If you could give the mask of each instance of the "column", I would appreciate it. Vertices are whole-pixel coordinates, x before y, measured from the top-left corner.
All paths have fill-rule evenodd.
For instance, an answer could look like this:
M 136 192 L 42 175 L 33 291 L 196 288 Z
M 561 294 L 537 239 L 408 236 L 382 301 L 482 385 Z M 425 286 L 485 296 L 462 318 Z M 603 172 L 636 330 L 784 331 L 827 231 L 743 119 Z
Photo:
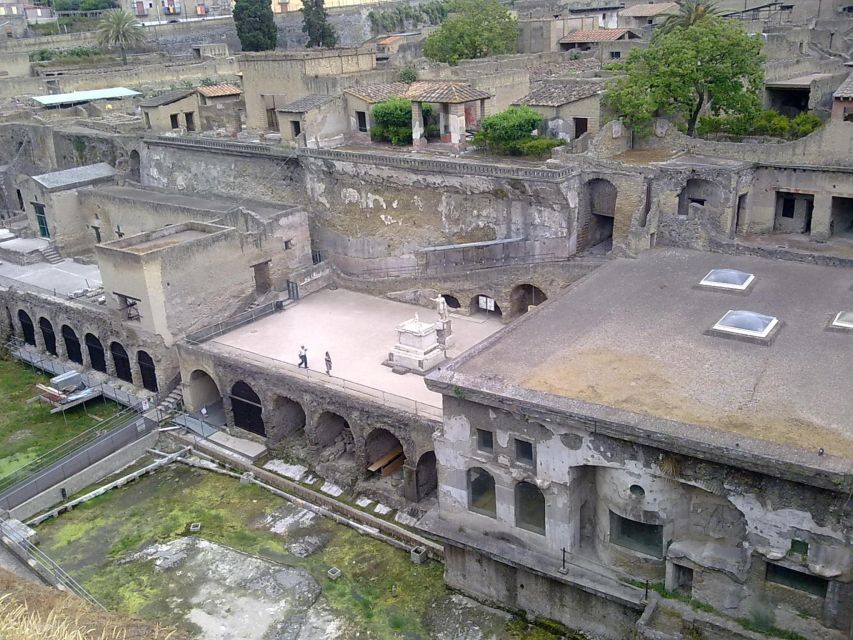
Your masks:
M 458 103 L 449 105 L 449 114 L 450 142 L 453 146 L 455 150 L 463 150 L 465 147 L 465 118 L 464 103 Z
M 824 193 L 816 193 L 814 197 L 812 214 L 811 219 L 810 235 L 813 240 L 824 242 L 830 239 L 831 231 L 830 227 L 832 208 L 832 197 Z

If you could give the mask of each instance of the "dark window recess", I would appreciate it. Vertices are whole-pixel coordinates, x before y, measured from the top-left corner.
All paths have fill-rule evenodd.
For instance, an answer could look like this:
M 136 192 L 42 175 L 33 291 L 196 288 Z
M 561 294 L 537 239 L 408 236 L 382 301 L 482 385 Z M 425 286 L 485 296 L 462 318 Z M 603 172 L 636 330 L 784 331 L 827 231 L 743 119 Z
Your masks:
M 91 228 L 94 232 L 97 244 L 101 244 L 102 240 L 100 229 L 98 226 L 91 226 Z
M 663 537 L 663 526 L 648 524 L 628 519 L 620 516 L 610 511 L 610 539 L 611 543 L 639 552 L 656 557 L 662 557 Z
M 688 202 L 691 204 L 695 204 L 701 206 L 705 206 L 706 202 L 706 199 L 698 198 L 688 198 Z
M 292 239 L 288 239 L 284 241 L 284 249 L 287 250 L 291 250 L 293 247 L 293 243 Z
M 779 565 L 768 563 L 766 573 L 766 581 L 778 584 L 823 598 L 826 594 L 829 580 Z
M 301 125 L 300 121 L 296 120 L 292 120 L 291 123 L 292 135 L 294 138 L 298 137 L 301 133 Z
M 25 206 L 23 197 L 22 193 L 20 189 L 16 189 L 16 193 L 19 206 L 19 208 L 21 211 L 25 210 Z
M 188 131 L 195 131 L 196 129 L 194 119 L 194 113 L 188 112 L 183 115 L 185 115 L 186 127 Z
M 493 433 L 487 430 L 477 429 L 477 449 L 489 453 L 493 453 Z
M 794 218 L 796 200 L 793 198 L 784 198 L 782 202 L 782 207 L 781 216 L 785 218 Z
M 620 59 L 621 57 L 621 52 L 619 51 L 611 51 L 610 54 L 610 59 Z
M 516 458 L 518 462 L 529 465 L 534 465 L 534 449 L 532 443 L 524 440 L 515 439 Z
M 180 125 L 179 124 L 179 114 L 171 114 L 170 117 L 170 124 L 172 129 L 178 129 Z
M 804 557 L 808 556 L 809 546 L 808 542 L 802 540 L 796 539 L 791 540 L 790 552 Z
M 545 499 L 541 491 L 536 485 L 526 482 L 521 482 L 515 486 L 515 512 L 516 526 L 545 536 Z
M 469 510 L 492 517 L 496 517 L 496 499 L 494 478 L 486 471 L 480 468 L 470 468 L 467 473 L 469 501 Z
M 674 574 L 675 590 L 689 597 L 692 597 L 693 578 L 693 571 L 691 568 L 676 564 L 674 564 Z

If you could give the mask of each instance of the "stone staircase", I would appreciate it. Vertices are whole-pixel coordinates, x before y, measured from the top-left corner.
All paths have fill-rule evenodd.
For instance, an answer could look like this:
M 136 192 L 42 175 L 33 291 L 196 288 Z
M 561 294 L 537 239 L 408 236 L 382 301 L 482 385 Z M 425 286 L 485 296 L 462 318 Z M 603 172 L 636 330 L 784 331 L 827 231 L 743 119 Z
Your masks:
M 58 264 L 63 262 L 64 260 L 57 250 L 54 244 L 50 244 L 47 248 L 39 250 L 46 261 L 51 264 Z
M 170 393 L 157 405 L 157 409 L 160 414 L 170 414 L 176 411 L 178 406 L 182 401 L 182 389 L 180 385 Z

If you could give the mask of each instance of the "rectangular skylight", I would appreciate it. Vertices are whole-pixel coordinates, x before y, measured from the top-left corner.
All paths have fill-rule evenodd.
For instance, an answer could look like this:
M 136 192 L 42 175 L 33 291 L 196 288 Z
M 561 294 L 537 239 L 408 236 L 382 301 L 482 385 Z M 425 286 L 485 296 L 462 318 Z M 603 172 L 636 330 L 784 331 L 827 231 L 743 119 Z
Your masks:
M 700 285 L 705 286 L 724 289 L 740 291 L 744 291 L 751 285 L 756 277 L 752 274 L 733 269 L 713 269 L 700 281 Z
M 744 310 L 729 310 L 713 327 L 714 330 L 739 335 L 760 338 L 766 338 L 770 333 L 778 324 L 778 318 Z
M 840 328 L 849 329 L 853 329 L 853 311 L 843 311 L 838 313 L 832 321 L 831 326 Z

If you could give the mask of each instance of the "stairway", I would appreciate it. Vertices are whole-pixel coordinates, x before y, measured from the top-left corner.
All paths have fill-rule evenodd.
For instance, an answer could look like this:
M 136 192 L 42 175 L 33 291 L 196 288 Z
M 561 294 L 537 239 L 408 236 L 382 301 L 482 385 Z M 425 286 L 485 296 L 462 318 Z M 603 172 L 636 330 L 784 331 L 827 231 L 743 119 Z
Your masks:
M 63 262 L 64 260 L 57 250 L 55 245 L 51 244 L 46 248 L 41 250 L 40 252 L 46 261 L 51 264 L 58 264 Z
M 182 389 L 179 385 L 162 401 L 157 405 L 157 409 L 160 414 L 170 414 L 176 411 L 177 407 L 182 401 Z

